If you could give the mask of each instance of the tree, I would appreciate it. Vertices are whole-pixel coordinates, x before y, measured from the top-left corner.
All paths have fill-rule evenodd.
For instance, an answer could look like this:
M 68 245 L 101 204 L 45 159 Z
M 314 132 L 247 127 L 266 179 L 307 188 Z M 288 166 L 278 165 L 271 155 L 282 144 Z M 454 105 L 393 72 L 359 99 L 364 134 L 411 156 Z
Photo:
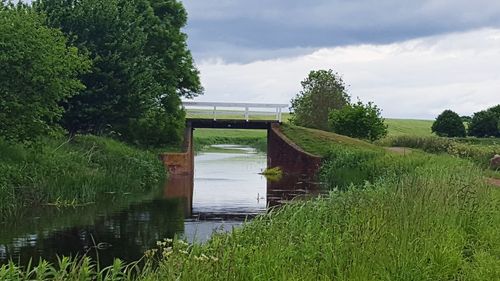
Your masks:
M 471 121 L 469 124 L 469 135 L 477 137 L 500 137 L 500 105 L 481 111 L 474 113 Z
M 34 5 L 40 10 L 47 13 L 50 25 L 62 29 L 76 46 L 89 54 L 93 62 L 93 67 L 91 72 L 81 77 L 87 89 L 69 100 L 65 105 L 67 112 L 64 117 L 64 126 L 72 132 L 97 133 L 115 133 L 123 139 L 133 143 L 153 145 L 150 140 L 155 139 L 159 141 L 156 145 L 178 142 L 180 138 L 185 114 L 180 105 L 181 97 L 191 98 L 202 93 L 203 89 L 198 76 L 198 70 L 194 67 L 193 60 L 186 44 L 186 36 L 180 29 L 186 24 L 187 16 L 181 3 L 175 0 L 37 0 Z M 144 127 L 145 123 L 151 121 L 152 116 L 158 119 Z M 138 134 L 135 130 L 140 127 L 143 134 Z
M 308 76 L 301 84 L 303 88 L 297 96 L 291 100 L 291 108 L 293 113 L 291 118 L 291 122 L 296 125 L 324 130 L 328 130 L 328 114 L 333 109 L 340 109 L 349 103 L 350 98 L 346 91 L 344 83 L 341 77 L 331 70 L 323 70 L 311 71 Z
M 444 110 L 436 119 L 431 128 L 432 132 L 436 133 L 438 136 L 445 137 L 466 137 L 466 131 L 461 117 L 456 113 L 450 110 Z
M 466 115 L 460 117 L 462 121 L 462 123 L 470 123 L 472 119 L 472 117 L 470 116 L 464 116 Z
M 78 75 L 84 73 L 90 66 L 89 60 L 78 52 L 77 48 L 68 46 L 67 40 L 59 30 L 49 28 L 44 24 L 45 18 L 26 6 L 6 4 L 2 1 L 0 5 L 0 136 L 13 141 L 32 141 L 41 136 L 51 133 L 58 129 L 58 123 L 63 113 L 60 103 L 84 88 L 83 84 L 77 79 Z
M 329 125 L 332 131 L 336 133 L 352 137 L 371 140 L 372 141 L 379 139 L 387 135 L 387 126 L 384 122 L 384 120 L 381 116 L 381 110 L 376 105 L 369 101 L 366 105 L 359 101 L 354 104 L 349 104 L 340 109 L 335 109 L 330 112 L 329 117 Z

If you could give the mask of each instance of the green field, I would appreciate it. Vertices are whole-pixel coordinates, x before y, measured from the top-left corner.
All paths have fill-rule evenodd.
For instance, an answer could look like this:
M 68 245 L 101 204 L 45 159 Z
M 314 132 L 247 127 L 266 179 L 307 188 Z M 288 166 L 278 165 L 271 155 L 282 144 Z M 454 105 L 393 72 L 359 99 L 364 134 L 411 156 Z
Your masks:
M 433 120 L 426 120 L 404 119 L 385 119 L 385 122 L 388 126 L 388 136 L 413 135 L 424 136 L 428 136 L 432 135 L 431 128 Z
M 267 151 L 267 130 L 228 129 L 208 129 L 204 128 L 202 129 L 195 129 L 194 134 L 194 147 L 195 151 L 213 151 L 215 150 L 209 146 L 216 144 L 230 144 L 245 145 L 253 147 L 260 151 Z
M 194 137 L 197 139 L 206 139 L 218 137 L 225 138 L 266 138 L 267 134 L 266 130 L 258 130 L 236 129 L 211 129 L 202 128 L 194 130 Z

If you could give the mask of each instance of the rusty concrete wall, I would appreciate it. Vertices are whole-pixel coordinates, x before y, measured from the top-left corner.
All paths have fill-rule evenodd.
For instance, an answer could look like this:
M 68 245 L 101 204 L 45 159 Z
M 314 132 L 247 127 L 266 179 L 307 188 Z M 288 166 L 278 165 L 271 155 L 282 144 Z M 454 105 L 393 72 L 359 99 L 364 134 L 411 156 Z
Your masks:
M 309 153 L 300 148 L 283 134 L 280 130 L 278 123 L 274 123 L 268 131 L 268 152 L 267 161 L 268 167 L 281 167 L 284 172 L 290 174 L 300 174 L 312 177 L 319 171 L 321 164 L 321 157 Z
M 184 152 L 178 153 L 166 153 L 160 154 L 160 158 L 164 164 L 170 175 L 190 175 L 194 174 L 194 155 L 192 139 L 193 139 L 193 131 L 192 127 L 190 123 L 186 124 L 184 139 Z

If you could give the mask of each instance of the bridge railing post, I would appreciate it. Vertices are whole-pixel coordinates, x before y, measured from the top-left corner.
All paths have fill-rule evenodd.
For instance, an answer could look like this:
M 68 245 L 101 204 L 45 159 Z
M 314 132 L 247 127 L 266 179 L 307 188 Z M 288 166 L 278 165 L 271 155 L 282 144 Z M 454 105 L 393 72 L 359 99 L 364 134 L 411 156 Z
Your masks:
M 248 123 L 249 119 L 249 107 L 245 107 L 245 119 Z
M 216 121 L 217 119 L 216 115 L 216 111 L 217 107 L 215 105 L 213 108 L 213 120 Z

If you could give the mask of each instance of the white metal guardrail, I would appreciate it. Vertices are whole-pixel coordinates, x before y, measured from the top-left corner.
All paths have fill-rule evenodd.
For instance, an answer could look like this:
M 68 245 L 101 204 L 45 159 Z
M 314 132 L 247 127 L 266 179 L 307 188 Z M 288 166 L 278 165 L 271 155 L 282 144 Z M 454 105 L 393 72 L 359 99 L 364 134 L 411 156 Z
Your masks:
M 215 102 L 183 102 L 183 106 L 187 109 L 189 113 L 197 115 L 207 115 L 212 116 L 213 120 L 217 120 L 218 110 L 220 114 L 229 115 L 241 116 L 248 122 L 250 118 L 250 115 L 257 116 L 274 116 L 276 119 L 268 119 L 271 120 L 282 121 L 282 110 L 288 108 L 288 104 L 271 104 L 249 103 L 237 103 Z M 258 109 L 261 111 L 251 111 L 251 109 Z M 268 111 L 273 110 L 275 111 Z

